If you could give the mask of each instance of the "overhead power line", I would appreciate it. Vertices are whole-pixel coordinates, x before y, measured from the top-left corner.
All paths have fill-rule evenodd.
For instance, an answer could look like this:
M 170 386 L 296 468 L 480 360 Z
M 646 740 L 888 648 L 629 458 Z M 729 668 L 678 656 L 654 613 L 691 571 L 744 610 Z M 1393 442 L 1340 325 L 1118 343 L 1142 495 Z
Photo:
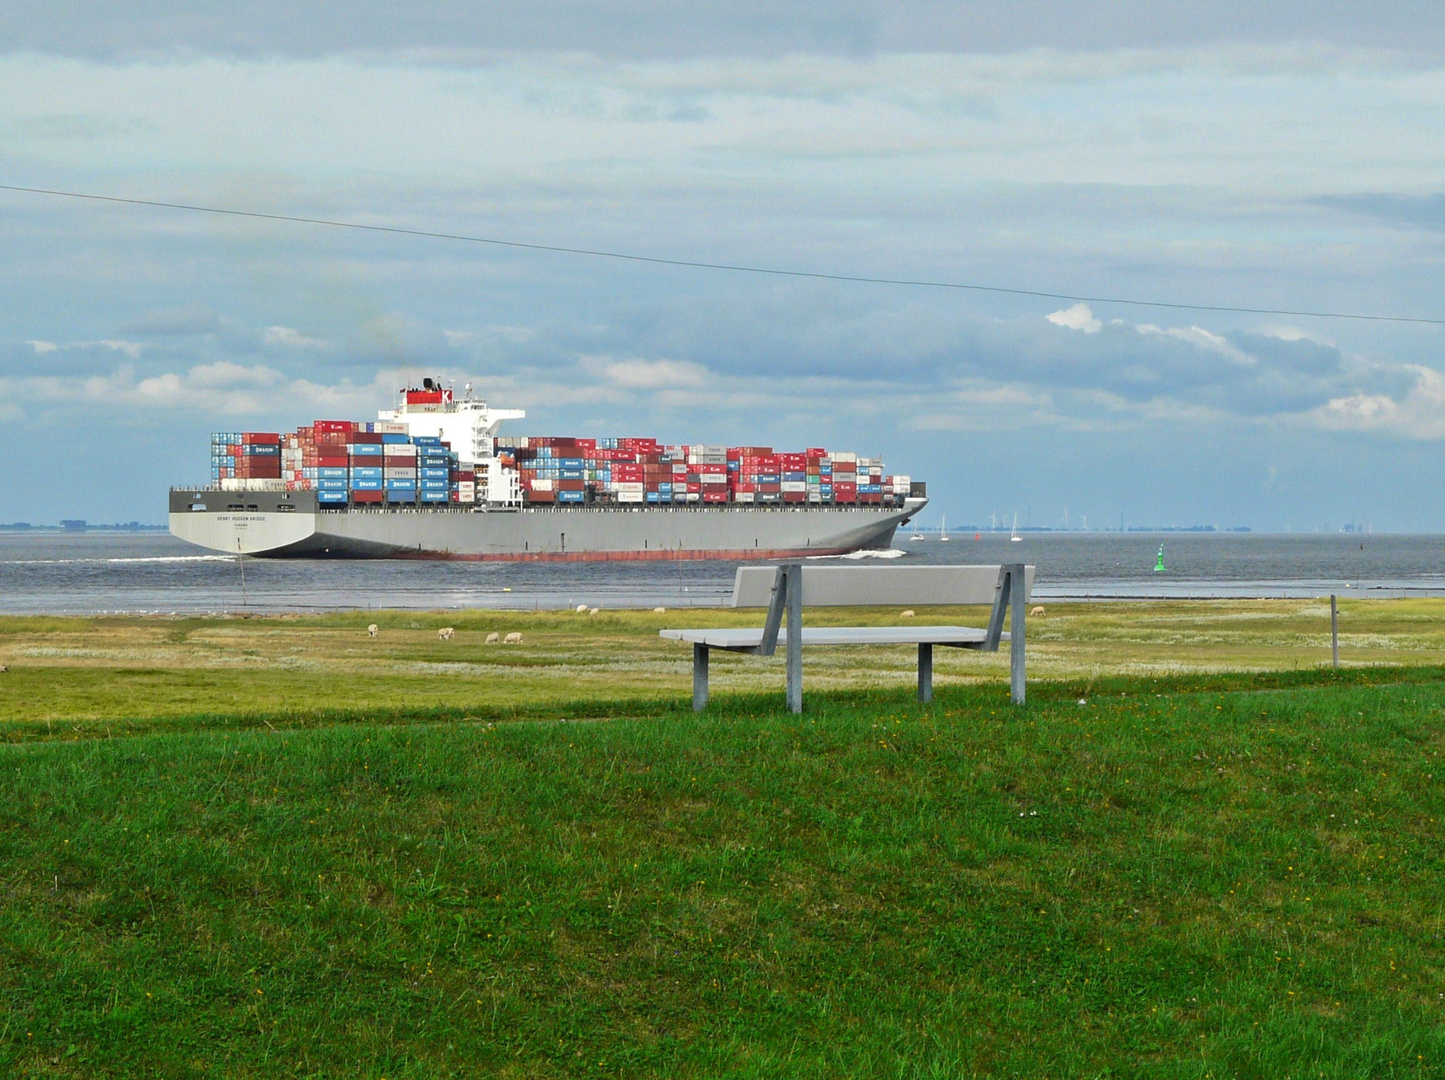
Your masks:
M 634 253 L 529 242 L 464 234 L 172 202 L 2 184 L 0 190 L 38 195 L 342 229 L 488 245 L 506 248 L 608 259 L 674 267 L 848 283 L 955 290 L 1075 302 L 1203 312 L 1266 315 L 1445 326 L 1445 318 L 1435 318 L 1314 310 L 1299 310 L 1173 302 L 1112 296 L 1097 296 L 961 282 L 856 275 L 642 255 Z

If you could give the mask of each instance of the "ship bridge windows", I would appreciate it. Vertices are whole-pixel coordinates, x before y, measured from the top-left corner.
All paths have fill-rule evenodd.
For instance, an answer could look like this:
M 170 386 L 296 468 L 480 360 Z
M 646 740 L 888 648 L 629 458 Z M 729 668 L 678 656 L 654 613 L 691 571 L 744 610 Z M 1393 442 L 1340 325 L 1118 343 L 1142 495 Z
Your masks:
M 203 512 L 207 510 L 207 507 L 204 502 L 194 502 L 189 505 L 189 511 L 194 512 Z
M 226 510 L 232 512 L 245 511 L 245 505 L 240 503 L 231 503 L 226 505 Z

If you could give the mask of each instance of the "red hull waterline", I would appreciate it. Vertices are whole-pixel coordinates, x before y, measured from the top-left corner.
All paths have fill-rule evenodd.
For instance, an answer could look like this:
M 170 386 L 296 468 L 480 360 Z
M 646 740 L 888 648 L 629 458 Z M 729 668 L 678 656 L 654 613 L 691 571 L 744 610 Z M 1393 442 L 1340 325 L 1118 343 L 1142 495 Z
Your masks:
M 392 558 L 426 561 L 567 562 L 618 562 L 702 560 L 743 562 L 758 560 L 772 561 L 843 555 L 859 549 L 853 548 L 827 548 L 810 547 L 802 549 L 760 549 L 711 550 L 703 549 L 665 549 L 634 551 L 606 551 L 469 554 L 429 551 L 398 551 Z

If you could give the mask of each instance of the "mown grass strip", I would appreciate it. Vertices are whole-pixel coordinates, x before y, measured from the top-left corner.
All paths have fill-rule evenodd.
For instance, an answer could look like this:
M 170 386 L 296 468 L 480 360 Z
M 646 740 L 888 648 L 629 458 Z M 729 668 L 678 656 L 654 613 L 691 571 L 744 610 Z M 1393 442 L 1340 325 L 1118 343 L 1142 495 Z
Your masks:
M 1439 761 L 1445 680 L 1420 671 L 1108 681 L 1043 685 L 1025 711 L 1009 708 L 1002 687 L 958 691 L 929 711 L 899 695 L 812 695 L 803 718 L 781 713 L 772 695 L 724 700 L 702 718 L 681 710 L 600 723 L 434 723 L 381 727 L 354 721 L 303 730 L 218 730 L 0 748 L 0 859 L 7 902 L 0 909 L 0 1063 L 11 1075 L 468 1077 L 473 1076 L 1414 1076 L 1444 1071 Z

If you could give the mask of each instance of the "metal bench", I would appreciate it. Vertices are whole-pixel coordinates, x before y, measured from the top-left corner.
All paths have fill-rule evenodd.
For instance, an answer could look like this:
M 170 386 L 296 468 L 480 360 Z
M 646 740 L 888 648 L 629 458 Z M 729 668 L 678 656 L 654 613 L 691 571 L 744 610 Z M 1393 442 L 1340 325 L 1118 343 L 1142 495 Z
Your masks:
M 762 629 L 662 629 L 661 638 L 693 643 L 693 708 L 700 712 L 708 702 L 709 651 L 715 649 L 771 657 L 781 641 L 786 649 L 787 703 L 791 712 L 802 712 L 802 647 L 820 645 L 918 645 L 918 698 L 924 704 L 932 700 L 932 651 L 934 646 L 997 651 L 1002 640 L 1010 643 L 1012 700 L 1017 704 L 1025 703 L 1025 611 L 1036 568 L 1022 564 L 935 567 L 850 567 L 789 564 L 737 568 L 731 607 L 767 607 L 766 623 Z M 992 613 L 986 629 L 954 626 L 802 627 L 802 606 L 879 606 L 972 605 L 992 603 Z M 1003 630 L 1007 615 L 1011 631 Z

